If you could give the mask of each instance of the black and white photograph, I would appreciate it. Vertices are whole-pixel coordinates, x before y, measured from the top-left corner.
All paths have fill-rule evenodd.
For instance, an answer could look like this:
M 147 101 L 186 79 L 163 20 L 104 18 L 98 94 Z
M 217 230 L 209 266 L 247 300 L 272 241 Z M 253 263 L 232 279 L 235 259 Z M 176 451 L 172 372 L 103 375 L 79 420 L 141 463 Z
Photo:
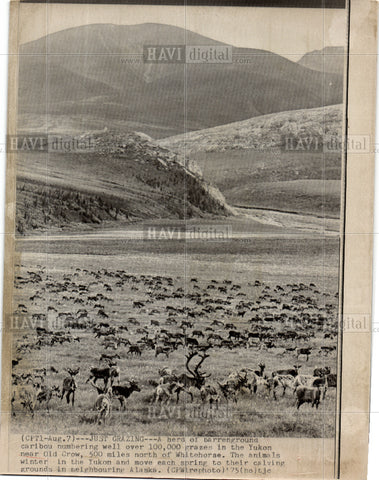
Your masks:
M 7 136 L 7 151 L 14 157 L 14 182 L 6 187 L 15 196 L 7 214 L 13 217 L 14 251 L 5 274 L 12 284 L 6 321 L 10 334 L 11 373 L 4 391 L 9 392 L 9 432 L 13 434 L 82 436 L 115 435 L 143 438 L 178 437 L 299 439 L 329 439 L 331 462 L 337 462 L 340 433 L 342 346 L 344 332 L 369 331 L 370 315 L 343 312 L 346 152 L 370 153 L 370 132 L 363 131 L 345 141 L 348 85 L 349 8 L 194 7 L 151 5 L 53 5 L 25 3 L 20 8 L 18 25 L 16 130 Z M 270 475 L 262 462 L 258 470 L 227 470 L 224 478 Z M 170 472 L 179 476 L 189 474 L 185 469 Z

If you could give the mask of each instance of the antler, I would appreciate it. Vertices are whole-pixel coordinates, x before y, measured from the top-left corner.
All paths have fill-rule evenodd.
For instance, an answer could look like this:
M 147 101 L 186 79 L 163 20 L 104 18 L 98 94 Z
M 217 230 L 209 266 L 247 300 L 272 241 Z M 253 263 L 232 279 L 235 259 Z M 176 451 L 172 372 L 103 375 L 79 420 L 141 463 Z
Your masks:
M 75 369 L 67 368 L 66 371 L 72 376 L 74 376 L 78 374 L 80 369 L 80 367 L 78 367 Z
M 195 378 L 196 378 L 196 375 L 194 371 L 193 371 L 189 368 L 189 364 L 192 358 L 194 358 L 197 354 L 197 352 L 196 351 L 192 351 L 186 355 L 187 360 L 186 363 L 186 368 L 191 375 Z
M 200 360 L 196 366 L 195 365 L 194 372 L 196 377 L 201 377 L 205 378 L 210 376 L 210 374 L 208 375 L 205 374 L 200 371 L 199 372 L 200 367 L 204 361 L 205 359 L 209 357 L 209 355 L 204 352 L 201 354 L 198 353 L 199 357 L 200 355 Z

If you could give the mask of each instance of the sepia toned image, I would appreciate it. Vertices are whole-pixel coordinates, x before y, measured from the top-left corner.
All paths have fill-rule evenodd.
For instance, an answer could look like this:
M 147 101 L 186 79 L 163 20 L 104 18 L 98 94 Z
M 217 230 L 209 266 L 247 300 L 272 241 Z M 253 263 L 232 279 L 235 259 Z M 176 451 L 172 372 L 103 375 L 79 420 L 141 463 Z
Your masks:
M 357 288 L 349 264 L 371 265 L 371 249 L 365 225 L 371 225 L 371 188 L 349 196 L 351 182 L 365 177 L 351 174 L 358 167 L 371 177 L 373 123 L 354 125 L 357 104 L 365 105 L 366 97 L 355 97 L 353 72 L 359 71 L 360 54 L 350 61 L 355 45 L 351 27 L 372 20 L 375 10 L 362 1 L 362 17 L 355 25 L 352 7 L 314 8 L 13 3 L 10 79 L 15 81 L 9 97 L 6 275 L 2 379 L 2 443 L 8 452 L 3 469 L 6 473 L 211 478 L 291 477 L 300 474 L 312 478 L 354 478 L 355 469 L 344 470 L 345 437 L 346 414 L 355 413 L 364 443 L 361 462 L 365 463 L 367 408 L 345 406 L 357 373 L 349 366 L 358 345 L 367 382 L 357 394 L 368 402 L 370 309 L 369 270 L 365 270 Z M 360 253 L 353 257 L 349 234 L 358 242 L 361 233 Z M 366 79 L 375 78 L 372 63 L 367 59 Z M 361 208 L 363 194 L 369 208 Z M 376 98 L 369 86 L 367 97 Z M 374 121 L 369 109 L 365 119 Z

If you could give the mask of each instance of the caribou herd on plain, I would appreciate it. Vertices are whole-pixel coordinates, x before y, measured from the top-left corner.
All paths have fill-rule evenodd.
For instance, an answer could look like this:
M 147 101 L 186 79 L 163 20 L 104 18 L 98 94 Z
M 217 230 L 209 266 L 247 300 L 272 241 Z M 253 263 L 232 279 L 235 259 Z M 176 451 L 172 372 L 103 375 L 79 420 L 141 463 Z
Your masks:
M 186 372 L 178 374 L 167 367 L 160 368 L 158 381 L 151 380 L 150 384 L 153 388 L 151 402 L 157 404 L 173 402 L 179 403 L 181 394 L 188 395 L 187 401 L 193 401 L 196 394 L 204 402 L 217 409 L 220 401 L 237 402 L 241 393 L 255 395 L 259 389 L 276 400 L 278 390 L 284 396 L 287 389 L 294 395 L 296 408 L 299 409 L 302 404 L 310 403 L 312 407 L 318 408 L 320 401 L 325 398 L 328 388 L 336 388 L 337 384 L 336 374 L 332 374 L 329 367 L 316 368 L 311 375 L 300 374 L 301 365 L 296 365 L 292 368 L 274 371 L 269 375 L 265 374 L 265 364 L 260 363 L 258 369 L 247 367 L 231 373 L 221 382 L 208 382 L 210 375 L 201 371 L 201 365 L 208 356 L 207 349 L 200 351 L 196 349 L 186 355 Z M 46 386 L 45 381 L 46 371 L 20 376 L 14 375 L 14 385 L 18 387 L 14 389 L 11 401 L 13 405 L 18 399 L 24 408 L 33 416 L 36 404 L 44 403 L 48 412 L 50 399 L 55 396 L 62 400 L 66 398 L 67 404 L 75 405 L 75 395 L 78 385 L 75 377 L 79 374 L 80 367 L 73 369 L 67 368 L 68 375 L 64 379 L 61 387 L 54 385 L 50 388 Z M 99 424 L 110 415 L 112 404 L 112 399 L 117 399 L 120 403 L 120 410 L 126 410 L 126 401 L 132 393 L 142 391 L 135 380 L 128 380 L 126 384 L 119 384 L 120 369 L 114 361 L 109 361 L 109 367 L 92 367 L 85 383 L 89 383 L 97 391 L 97 397 L 94 403 L 94 409 L 97 413 L 97 420 Z M 195 358 L 195 365 L 190 365 Z
M 337 386 L 337 376 L 327 364 L 334 365 L 337 331 L 335 312 L 338 296 L 319 292 L 313 283 L 306 285 L 302 283 L 272 286 L 256 281 L 248 285 L 253 298 L 249 298 L 240 285 L 228 280 L 220 281 L 212 280 L 205 285 L 193 278 L 188 282 L 191 287 L 177 287 L 174 278 L 162 276 L 131 275 L 121 271 L 76 269 L 73 275 L 65 275 L 58 281 L 42 267 L 38 272 L 30 271 L 16 278 L 16 288 L 33 285 L 33 291 L 28 300 L 18 304 L 14 314 L 32 321 L 36 326 L 30 328 L 24 335 L 16 337 L 12 362 L 13 391 L 11 401 L 13 415 L 25 409 L 32 417 L 38 405 L 43 405 L 47 411 L 54 396 L 75 409 L 75 395 L 78 389 L 90 386 L 94 395 L 93 406 L 98 424 L 110 417 L 113 401 L 118 400 L 120 410 L 127 410 L 127 399 L 135 392 L 141 392 L 141 384 L 132 379 L 121 382 L 121 376 L 130 376 L 119 363 L 128 359 L 137 361 L 151 351 L 157 366 L 157 376 L 148 380 L 151 404 L 179 403 L 183 397 L 186 402 L 198 401 L 216 410 L 221 402 L 237 403 L 241 397 L 263 395 L 277 400 L 279 395 L 292 395 L 294 408 L 299 409 L 305 402 L 316 408 L 326 395 L 328 390 Z M 75 345 L 79 348 L 90 336 L 101 349 L 92 366 L 84 372 L 80 364 L 65 366 L 66 376 L 58 386 L 53 377 L 63 370 L 56 365 L 26 371 L 24 360 L 35 351 Z M 212 380 L 212 374 L 204 371 L 206 361 L 219 348 L 228 352 L 237 349 L 253 349 L 260 353 L 262 360 L 258 365 L 244 365 L 228 374 L 220 381 Z M 133 294 L 126 318 L 118 319 L 119 311 L 112 309 L 113 302 L 123 294 L 126 287 Z M 185 372 L 158 363 L 167 361 L 177 351 L 181 351 L 185 364 Z M 276 359 L 283 358 L 283 368 L 266 371 L 267 352 L 273 352 Z M 317 357 L 322 365 L 306 375 L 302 372 L 310 357 Z M 43 312 L 37 310 L 47 293 L 55 295 L 55 302 Z M 63 311 L 68 304 L 77 306 L 76 312 Z M 86 376 L 86 381 L 78 382 L 79 373 Z M 79 279 L 82 275 L 92 279 L 87 283 Z

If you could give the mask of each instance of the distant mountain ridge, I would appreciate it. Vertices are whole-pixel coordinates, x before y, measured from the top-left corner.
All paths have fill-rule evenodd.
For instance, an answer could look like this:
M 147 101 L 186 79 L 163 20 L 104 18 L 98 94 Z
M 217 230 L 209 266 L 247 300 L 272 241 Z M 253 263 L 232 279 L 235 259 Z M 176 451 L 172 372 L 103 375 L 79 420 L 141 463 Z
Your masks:
M 55 33 L 20 46 L 20 72 L 19 112 L 39 124 L 39 118 L 49 116 L 58 118 L 95 117 L 106 126 L 111 125 L 113 121 L 138 124 L 138 130 L 156 138 L 160 138 L 230 123 L 273 112 L 318 107 L 342 102 L 342 74 L 317 72 L 270 52 L 259 50 L 233 47 L 233 53 L 245 55 L 249 63 L 211 64 L 181 64 L 146 64 L 141 61 L 143 46 L 148 44 L 165 45 L 185 44 L 192 45 L 222 45 L 220 42 L 174 26 L 158 24 L 146 24 L 123 26 L 99 24 L 77 27 Z
M 344 64 L 345 58 L 345 50 L 343 46 L 335 47 L 330 46 L 325 48 L 321 50 L 315 50 L 304 55 L 298 62 L 301 65 L 308 68 L 316 71 L 337 74 L 343 75 Z

